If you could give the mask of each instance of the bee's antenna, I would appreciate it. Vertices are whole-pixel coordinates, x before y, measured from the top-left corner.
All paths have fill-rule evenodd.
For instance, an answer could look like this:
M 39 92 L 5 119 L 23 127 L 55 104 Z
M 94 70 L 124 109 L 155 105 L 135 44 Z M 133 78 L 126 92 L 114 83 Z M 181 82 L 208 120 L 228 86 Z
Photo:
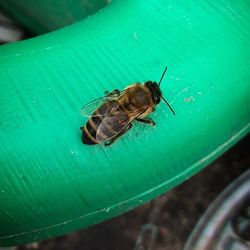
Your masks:
M 170 105 L 167 101 L 163 96 L 159 96 L 162 98 L 160 99 L 163 99 L 168 106 L 170 110 L 171 110 L 174 115 L 175 115 L 175 113 L 173 109 L 172 109 Z M 161 83 L 164 76 L 166 72 L 168 67 L 166 65 L 166 68 L 164 70 L 162 75 L 158 84 L 159 87 Z
M 162 95 L 161 97 L 165 102 L 168 106 L 174 115 L 175 115 L 175 113 L 173 109 L 172 109 L 170 105 L 167 101 Z M 165 71 L 166 71 L 166 70 L 165 69 Z
M 159 87 L 160 85 L 162 80 L 167 70 L 167 65 L 162 75 L 158 84 Z

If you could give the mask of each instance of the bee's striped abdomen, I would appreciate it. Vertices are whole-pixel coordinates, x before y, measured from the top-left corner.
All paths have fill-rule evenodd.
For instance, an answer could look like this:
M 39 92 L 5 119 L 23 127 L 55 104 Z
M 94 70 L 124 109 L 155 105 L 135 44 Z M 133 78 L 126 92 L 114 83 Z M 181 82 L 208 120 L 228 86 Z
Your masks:
M 96 110 L 89 119 L 86 124 L 82 129 L 82 142 L 86 144 L 96 144 L 100 143 L 96 140 L 96 133 L 98 128 L 102 122 L 102 121 L 104 118 L 105 113 L 100 113 L 99 110 Z
M 82 142 L 85 144 L 93 145 L 94 144 L 98 144 L 99 142 L 96 138 L 96 133 L 105 116 L 105 114 L 109 111 L 112 106 L 110 102 L 107 102 L 97 109 L 91 116 L 84 127 L 81 128 L 82 132 Z
M 89 122 L 87 122 L 87 124 L 83 127 L 81 128 L 82 132 L 82 142 L 85 144 L 90 144 L 88 145 L 96 144 L 98 143 L 95 138 L 95 134 L 96 132 L 92 130 L 94 129 L 88 129 L 87 125 L 89 125 Z
M 100 143 L 110 139 L 117 135 L 121 130 L 127 123 L 129 117 L 126 111 L 119 102 L 113 100 L 103 104 L 100 108 L 95 111 L 82 129 L 82 143 L 91 145 Z
M 129 115 L 128 113 L 121 103 L 117 102 L 116 102 L 114 107 L 113 110 L 108 113 L 102 123 L 98 129 L 98 133 L 97 133 L 96 137 L 100 142 L 104 142 L 116 137 L 121 133 L 124 128 L 128 125 L 129 121 Z

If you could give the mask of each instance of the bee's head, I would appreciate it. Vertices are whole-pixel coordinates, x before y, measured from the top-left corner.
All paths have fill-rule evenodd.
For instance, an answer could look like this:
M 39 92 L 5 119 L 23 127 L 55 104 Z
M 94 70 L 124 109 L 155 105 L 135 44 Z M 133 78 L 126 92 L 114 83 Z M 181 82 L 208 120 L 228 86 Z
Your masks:
M 162 96 L 162 93 L 158 84 L 158 83 L 151 81 L 147 81 L 145 84 L 146 87 L 150 90 L 154 104 L 156 105 L 159 104 Z
M 165 100 L 164 101 L 168 106 L 174 115 L 175 115 L 175 113 L 173 109 L 172 109 L 170 105 L 167 101 L 162 95 L 162 93 L 160 87 L 162 80 L 167 70 L 167 66 L 164 71 L 159 82 L 160 83 L 158 83 L 154 81 L 147 81 L 145 84 L 146 87 L 150 90 L 154 104 L 156 105 L 159 104 L 161 99 Z

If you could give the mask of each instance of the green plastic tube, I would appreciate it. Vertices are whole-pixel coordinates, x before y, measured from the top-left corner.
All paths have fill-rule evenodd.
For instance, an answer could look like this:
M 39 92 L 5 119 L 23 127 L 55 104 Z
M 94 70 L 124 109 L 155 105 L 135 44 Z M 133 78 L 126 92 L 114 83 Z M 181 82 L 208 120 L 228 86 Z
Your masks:
M 0 47 L 0 139 L 0 244 L 5 246 L 40 240 L 59 235 L 95 224 L 129 210 L 165 192 L 196 173 L 228 149 L 250 131 L 250 69 L 249 65 L 250 47 L 250 4 L 243 0 L 235 1 L 223 0 L 212 3 L 208 1 L 198 1 L 138 0 L 117 1 L 95 15 L 71 26 L 33 39 Z M 103 95 L 104 90 L 122 89 L 131 83 L 152 80 L 158 81 L 165 66 L 169 68 L 162 84 L 163 95 L 171 104 L 177 115 L 172 115 L 166 104 L 162 102 L 151 117 L 157 122 L 156 127 L 135 125 L 131 131 L 109 147 L 82 145 L 80 128 L 86 120 L 80 116 L 79 111 L 84 104 Z

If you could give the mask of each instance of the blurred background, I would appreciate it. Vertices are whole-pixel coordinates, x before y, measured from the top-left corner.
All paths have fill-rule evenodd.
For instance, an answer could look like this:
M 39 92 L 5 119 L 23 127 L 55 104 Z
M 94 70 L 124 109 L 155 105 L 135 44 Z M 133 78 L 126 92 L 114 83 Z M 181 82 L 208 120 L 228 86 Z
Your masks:
M 0 45 L 3 44 L 16 41 L 21 40 L 25 38 L 25 34 L 27 37 L 28 31 L 24 31 L 24 28 L 22 28 L 15 24 L 15 22 L 11 20 L 11 18 L 7 16 L 4 12 L 0 10 Z

